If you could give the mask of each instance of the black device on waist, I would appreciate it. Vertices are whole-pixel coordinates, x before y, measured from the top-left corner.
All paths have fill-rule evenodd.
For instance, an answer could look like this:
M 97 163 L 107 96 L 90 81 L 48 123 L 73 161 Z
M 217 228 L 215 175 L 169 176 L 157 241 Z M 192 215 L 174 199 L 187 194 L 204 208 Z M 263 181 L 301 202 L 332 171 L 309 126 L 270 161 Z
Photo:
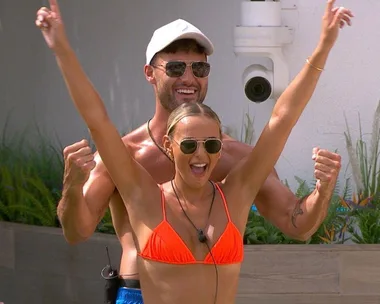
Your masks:
M 108 250 L 108 248 L 106 245 L 106 250 L 109 264 L 104 267 L 101 272 L 101 276 L 106 280 L 104 294 L 104 304 L 114 304 L 116 303 L 117 293 L 120 286 L 120 281 L 121 281 L 119 277 L 118 271 L 112 267 Z

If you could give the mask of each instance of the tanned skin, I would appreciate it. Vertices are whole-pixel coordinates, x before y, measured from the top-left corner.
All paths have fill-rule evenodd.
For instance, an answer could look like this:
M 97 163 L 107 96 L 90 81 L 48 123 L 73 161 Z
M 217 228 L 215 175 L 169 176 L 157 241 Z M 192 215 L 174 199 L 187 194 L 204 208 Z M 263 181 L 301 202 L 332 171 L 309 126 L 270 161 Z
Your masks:
M 65 166 L 62 197 L 58 206 L 58 214 L 66 240 L 72 244 L 84 241 L 92 235 L 108 207 L 110 207 L 114 227 L 123 251 L 119 272 L 129 278 L 138 278 L 136 262 L 136 249 L 128 214 L 124 204 L 104 164 L 97 153 L 93 154 L 86 141 L 82 140 L 64 149 Z M 312 158 L 314 162 L 314 174 L 317 181 L 316 188 L 306 197 L 299 199 L 282 183 L 274 169 L 261 187 L 254 202 L 260 214 L 276 226 L 285 234 L 295 239 L 306 240 L 316 231 L 325 217 L 341 166 L 341 159 L 339 155 L 324 149 L 315 148 L 312 152 Z M 156 100 L 156 111 L 150 123 L 150 129 L 153 137 L 157 143 L 161 144 L 166 130 L 166 123 L 171 111 L 165 105 L 170 104 L 173 108 L 184 102 L 203 102 L 207 92 L 208 79 L 195 78 L 189 69 L 180 79 L 168 78 L 162 70 L 146 65 L 144 71 L 147 80 L 154 88 Z M 174 174 L 174 166 L 167 156 L 154 144 L 144 124 L 123 138 L 123 142 L 136 161 L 146 169 L 157 183 L 162 183 L 172 179 Z M 51 14 L 50 8 L 40 8 L 35 25 L 44 29 L 52 19 L 54 23 L 54 31 L 42 30 L 48 46 L 54 51 L 59 66 L 66 62 L 76 62 L 76 57 L 65 35 L 61 15 Z M 224 134 L 223 139 L 224 144 L 222 154 L 211 176 L 213 181 L 222 181 L 236 164 L 250 153 L 253 147 L 235 140 Z M 329 1 L 322 22 L 322 28 L 320 40 L 310 58 L 313 66 L 324 67 L 338 34 L 338 29 L 331 27 L 332 19 L 336 16 L 337 8 L 332 8 L 334 1 Z M 284 98 L 310 99 L 317 85 L 321 72 L 306 63 L 283 94 Z M 179 60 L 187 62 L 207 60 L 205 54 L 192 51 L 179 51 L 172 53 L 158 53 L 155 60 L 162 63 L 173 60 Z M 88 79 L 78 76 L 76 82 L 81 89 L 81 95 L 92 94 L 92 87 L 87 85 Z M 347 9 L 341 9 L 338 14 L 341 19 L 341 28 L 345 24 L 350 24 L 351 12 Z M 193 88 L 195 93 L 188 95 L 177 93 L 179 88 Z M 71 68 L 66 66 L 66 71 Z

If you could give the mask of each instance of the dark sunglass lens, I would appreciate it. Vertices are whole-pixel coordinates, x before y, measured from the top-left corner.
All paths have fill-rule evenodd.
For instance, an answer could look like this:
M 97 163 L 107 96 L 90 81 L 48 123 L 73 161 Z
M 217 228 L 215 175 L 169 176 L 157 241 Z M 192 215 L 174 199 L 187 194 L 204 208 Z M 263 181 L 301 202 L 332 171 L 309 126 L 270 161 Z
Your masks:
M 192 65 L 192 69 L 194 76 L 199 78 L 203 78 L 208 76 L 210 72 L 210 64 L 206 62 L 193 62 Z
M 205 149 L 208 153 L 213 154 L 218 153 L 221 149 L 221 142 L 219 140 L 215 139 L 209 139 L 205 141 Z
M 185 154 L 191 154 L 195 152 L 197 148 L 197 142 L 194 140 L 188 139 L 190 140 L 183 140 L 180 145 L 181 151 Z
M 168 62 L 166 65 L 166 74 L 170 77 L 180 77 L 184 74 L 186 67 L 186 63 L 182 62 L 172 61 L 174 62 Z

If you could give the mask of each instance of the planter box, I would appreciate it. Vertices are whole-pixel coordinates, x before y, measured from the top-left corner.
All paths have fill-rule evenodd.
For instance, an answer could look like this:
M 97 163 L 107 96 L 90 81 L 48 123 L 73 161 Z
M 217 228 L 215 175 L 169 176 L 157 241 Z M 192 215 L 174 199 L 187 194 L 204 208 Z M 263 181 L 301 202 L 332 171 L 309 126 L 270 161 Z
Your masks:
M 380 245 L 281 245 L 255 246 L 245 246 L 245 260 L 242 267 L 236 304 L 260 303 L 305 304 L 325 303 L 364 304 L 380 304 Z M 0 222 L 0 302 L 7 304 L 37 304 L 102 303 L 104 282 L 100 275 L 100 271 L 107 263 L 105 246 L 109 247 L 114 264 L 118 265 L 120 259 L 121 249 L 115 236 L 110 235 L 96 234 L 87 242 L 74 246 L 68 245 L 63 238 L 61 229 L 31 226 Z
M 238 304 L 264 303 L 301 304 L 329 303 L 333 304 L 340 303 L 349 304 L 380 303 L 380 245 L 275 245 L 245 246 L 245 259 L 242 266 L 237 300 Z

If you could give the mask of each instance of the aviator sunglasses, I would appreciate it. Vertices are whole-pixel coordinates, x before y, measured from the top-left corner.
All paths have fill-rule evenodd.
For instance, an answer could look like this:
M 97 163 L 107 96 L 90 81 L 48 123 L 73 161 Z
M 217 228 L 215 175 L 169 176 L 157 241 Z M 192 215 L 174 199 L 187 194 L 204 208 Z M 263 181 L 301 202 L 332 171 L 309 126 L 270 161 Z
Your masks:
M 210 65 L 208 62 L 198 61 L 188 63 L 181 61 L 170 61 L 163 65 L 151 65 L 154 67 L 161 66 L 165 68 L 166 75 L 170 77 L 182 77 L 185 72 L 187 66 L 190 66 L 192 71 L 193 75 L 198 78 L 203 78 L 208 77 L 208 76 L 210 72 Z
M 185 154 L 190 154 L 194 153 L 197 149 L 199 143 L 203 143 L 205 149 L 207 153 L 211 154 L 215 154 L 219 152 L 220 151 L 222 147 L 222 143 L 220 139 L 212 138 L 208 138 L 210 139 L 202 140 L 188 139 L 184 139 L 179 143 L 175 141 L 180 147 L 181 151 Z

